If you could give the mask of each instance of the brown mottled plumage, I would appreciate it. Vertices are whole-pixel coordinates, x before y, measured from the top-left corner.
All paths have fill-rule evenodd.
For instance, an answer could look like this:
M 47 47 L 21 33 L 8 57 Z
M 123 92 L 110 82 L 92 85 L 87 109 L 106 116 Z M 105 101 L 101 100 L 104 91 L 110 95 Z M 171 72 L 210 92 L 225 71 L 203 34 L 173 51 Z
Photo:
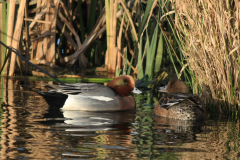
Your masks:
M 172 79 L 164 89 L 166 89 L 166 90 L 169 94 L 164 96 L 160 98 L 159 103 L 155 106 L 154 110 L 154 114 L 158 116 L 166 117 L 171 118 L 185 120 L 199 120 L 204 119 L 206 112 L 205 108 L 202 107 L 200 98 L 196 95 L 188 94 L 189 90 L 188 86 L 182 81 L 177 79 Z

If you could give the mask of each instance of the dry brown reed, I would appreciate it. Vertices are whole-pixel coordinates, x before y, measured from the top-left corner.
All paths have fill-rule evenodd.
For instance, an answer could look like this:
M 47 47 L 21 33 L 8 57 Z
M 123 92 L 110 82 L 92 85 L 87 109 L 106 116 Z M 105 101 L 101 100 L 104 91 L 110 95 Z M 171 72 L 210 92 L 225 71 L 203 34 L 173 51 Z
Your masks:
M 105 2 L 106 7 L 103 7 L 103 1 L 88 1 L 46 0 L 22 1 L 20 6 L 16 12 L 15 7 L 15 0 L 10 0 L 10 4 L 6 3 L 2 8 L 10 8 L 8 21 L 2 20 L 7 22 L 9 26 L 7 31 L 0 28 L 8 40 L 2 41 L 9 46 L 13 46 L 20 51 L 20 54 L 26 57 L 35 64 L 43 64 L 51 66 L 57 64 L 67 67 L 72 67 L 78 61 L 80 67 L 87 67 L 93 64 L 100 66 L 105 55 L 105 69 L 114 74 L 117 65 L 119 70 L 131 72 L 135 74 L 142 75 L 139 78 L 143 77 L 143 65 L 145 65 L 145 60 L 148 59 L 146 64 L 151 64 L 148 70 L 145 74 L 150 74 L 149 72 L 153 72 L 153 61 L 156 51 L 156 46 L 160 47 L 157 36 L 153 42 L 151 39 L 152 35 L 156 35 L 160 33 L 156 24 L 157 19 L 158 3 L 160 1 L 154 0 L 149 3 L 133 0 L 126 2 L 122 0 L 108 1 Z M 22 66 L 14 53 L 12 57 L 6 55 L 11 61 L 9 74 L 7 72 L 8 67 L 5 67 L 5 75 L 10 75 L 14 75 L 16 68 Z M 15 29 L 13 24 L 15 16 L 19 22 Z M 18 34 L 13 39 L 13 30 L 18 30 Z M 144 52 L 143 56 L 137 52 L 144 47 Z M 156 61 L 157 67 L 160 68 L 158 61 L 161 61 L 161 55 Z M 143 39 L 143 46 L 140 46 L 139 39 Z M 142 74 L 138 74 L 137 67 L 137 65 Z M 148 43 L 155 47 L 147 47 Z M 124 66 L 131 68 L 127 70 L 123 68 Z M 147 29 L 154 26 L 157 29 Z M 104 41 L 100 44 L 98 40 Z M 150 38 L 145 38 L 146 34 Z M 18 60 L 18 65 L 14 62 Z M 154 48 L 149 51 L 148 48 Z M 92 8 L 93 11 L 87 10 Z M 166 0 L 162 0 L 164 4 Z M 88 8 L 84 8 L 86 4 Z M 147 53 L 151 53 L 150 57 Z M 104 42 L 107 38 L 107 43 Z M 153 73 L 150 73 L 152 78 Z M 84 17 L 85 14 L 89 16 Z M 6 11 L 2 13 L 8 13 Z
M 223 101 L 228 111 L 233 111 L 232 109 L 240 103 L 239 84 L 240 68 L 240 62 L 239 58 L 240 54 L 240 39 L 239 35 L 240 19 L 240 2 L 232 0 L 223 0 L 199 1 L 185 0 L 181 1 L 177 0 L 171 0 L 175 3 L 176 10 L 175 23 L 176 31 L 182 47 L 181 50 L 189 67 L 192 71 L 196 79 L 196 83 L 200 85 L 201 89 L 204 90 L 206 86 L 215 100 Z M 222 107 L 218 107 L 220 112 L 224 111 Z

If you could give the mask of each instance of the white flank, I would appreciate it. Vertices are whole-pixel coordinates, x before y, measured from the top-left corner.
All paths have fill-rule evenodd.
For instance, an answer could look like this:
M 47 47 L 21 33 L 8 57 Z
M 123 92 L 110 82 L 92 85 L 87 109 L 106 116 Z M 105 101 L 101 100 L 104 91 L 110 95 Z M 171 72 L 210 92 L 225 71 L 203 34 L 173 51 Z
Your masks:
M 86 106 L 91 105 L 91 106 L 94 105 L 101 103 L 100 102 L 106 102 L 113 101 L 113 99 L 108 97 L 100 96 L 89 96 L 73 95 L 69 95 L 65 102 L 64 106 L 61 108 L 64 110 L 88 110 Z M 92 104 L 88 104 L 91 103 L 92 100 Z M 101 101 L 99 102 L 97 101 Z
M 106 101 L 112 101 L 113 99 L 108 97 L 100 96 L 86 96 L 86 98 L 97 99 L 95 100 Z
M 69 95 L 68 99 L 73 99 L 71 100 L 75 99 L 84 98 L 93 99 L 101 101 L 112 101 L 113 99 L 108 97 L 102 96 L 89 96 L 75 95 Z

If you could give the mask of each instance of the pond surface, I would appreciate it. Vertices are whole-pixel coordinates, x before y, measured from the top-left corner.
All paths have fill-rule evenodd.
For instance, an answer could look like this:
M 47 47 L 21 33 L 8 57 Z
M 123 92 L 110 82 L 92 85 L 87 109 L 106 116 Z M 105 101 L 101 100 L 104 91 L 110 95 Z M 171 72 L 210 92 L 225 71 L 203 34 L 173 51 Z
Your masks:
M 0 91 L 2 103 L 0 110 L 1 116 L 1 159 L 75 159 L 168 159 L 187 159 L 191 160 L 208 159 L 237 159 L 240 157 L 239 150 L 239 120 L 232 121 L 227 118 L 221 118 L 209 119 L 203 122 L 182 121 L 153 116 L 153 109 L 157 98 L 153 96 L 149 90 L 142 95 L 135 95 L 137 103 L 137 107 L 136 111 L 116 112 L 109 113 L 105 112 L 100 112 L 62 111 L 58 109 L 49 108 L 44 99 L 32 90 L 34 86 L 15 80 L 8 80 L 8 84 L 2 81 L 2 87 Z

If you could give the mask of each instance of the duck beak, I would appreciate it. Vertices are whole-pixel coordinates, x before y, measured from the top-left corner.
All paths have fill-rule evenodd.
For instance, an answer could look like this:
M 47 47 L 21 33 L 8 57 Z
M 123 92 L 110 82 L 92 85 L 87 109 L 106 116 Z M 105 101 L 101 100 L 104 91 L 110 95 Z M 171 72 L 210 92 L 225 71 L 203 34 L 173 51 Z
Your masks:
M 142 94 L 142 93 L 139 89 L 138 90 L 135 86 L 132 92 L 138 94 Z
M 166 86 L 162 87 L 157 88 L 160 89 L 157 91 L 162 92 L 167 92 L 166 88 L 168 87 Z

